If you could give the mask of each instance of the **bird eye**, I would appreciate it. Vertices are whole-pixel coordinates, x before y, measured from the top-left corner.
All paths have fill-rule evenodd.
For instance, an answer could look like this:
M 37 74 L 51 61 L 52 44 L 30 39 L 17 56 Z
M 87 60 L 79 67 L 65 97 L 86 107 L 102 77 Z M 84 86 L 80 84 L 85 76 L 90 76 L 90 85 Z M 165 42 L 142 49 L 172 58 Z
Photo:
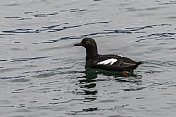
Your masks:
M 89 42 L 88 40 L 86 43 L 87 45 L 91 43 Z

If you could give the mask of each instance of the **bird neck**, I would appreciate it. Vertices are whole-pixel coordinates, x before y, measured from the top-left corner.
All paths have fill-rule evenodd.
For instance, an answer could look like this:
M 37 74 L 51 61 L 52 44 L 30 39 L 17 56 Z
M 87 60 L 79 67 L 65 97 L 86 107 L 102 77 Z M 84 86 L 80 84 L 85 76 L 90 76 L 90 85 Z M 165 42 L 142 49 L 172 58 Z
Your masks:
M 96 57 L 98 54 L 97 48 L 86 48 L 86 60 L 92 59 Z

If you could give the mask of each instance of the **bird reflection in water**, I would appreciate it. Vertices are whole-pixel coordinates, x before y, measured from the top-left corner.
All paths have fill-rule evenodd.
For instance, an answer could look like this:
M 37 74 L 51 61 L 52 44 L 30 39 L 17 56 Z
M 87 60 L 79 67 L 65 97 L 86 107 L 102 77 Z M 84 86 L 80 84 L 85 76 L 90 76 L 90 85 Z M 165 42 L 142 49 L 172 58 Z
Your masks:
M 88 103 L 86 102 L 91 102 L 97 100 L 98 95 L 98 89 L 96 88 L 97 82 L 102 81 L 104 81 L 113 80 L 107 77 L 112 77 L 115 82 L 122 82 L 136 83 L 138 85 L 141 81 L 141 77 L 138 76 L 133 74 L 133 72 L 126 72 L 127 71 L 122 72 L 116 72 L 99 69 L 87 68 L 86 67 L 85 71 L 82 71 L 83 76 L 79 77 L 78 80 L 79 81 L 78 86 L 79 86 L 81 91 L 79 91 L 76 93 L 80 95 L 84 95 L 84 97 L 83 102 Z M 95 111 L 99 110 L 99 108 L 94 106 L 90 106 L 89 108 L 85 108 L 78 112 L 82 112 Z M 125 89 L 127 92 L 127 90 L 131 91 L 131 89 Z M 103 80 L 102 77 L 104 76 L 105 76 Z M 125 74 L 123 73 L 125 72 Z M 138 90 L 137 88 L 136 90 Z M 76 113 L 78 113 L 77 111 Z
M 103 81 L 112 80 L 112 79 L 118 82 L 126 82 L 137 83 L 141 82 L 141 78 L 140 78 L 136 75 L 133 74 L 133 72 L 126 72 L 128 71 L 119 72 L 109 71 L 100 69 L 86 68 L 87 69 L 83 72 L 81 72 L 85 74 L 84 75 L 80 77 L 79 78 L 79 86 L 83 92 L 80 93 L 84 95 L 94 96 L 94 99 L 91 100 L 95 100 L 96 95 L 98 92 L 95 87 L 96 87 L 97 80 L 98 81 Z M 99 77 L 100 75 L 107 76 L 107 78 L 105 79 L 100 79 Z M 110 78 L 111 76 L 111 80 Z

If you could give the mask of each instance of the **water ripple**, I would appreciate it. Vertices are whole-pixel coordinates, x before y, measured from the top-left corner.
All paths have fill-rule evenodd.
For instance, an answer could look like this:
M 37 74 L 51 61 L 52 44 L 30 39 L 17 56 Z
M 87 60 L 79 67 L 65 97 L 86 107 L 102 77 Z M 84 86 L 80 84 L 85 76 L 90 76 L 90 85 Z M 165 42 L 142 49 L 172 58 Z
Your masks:
M 14 30 L 2 31 L 4 33 L 13 33 L 11 34 L 16 33 L 38 33 L 42 30 L 38 30 L 28 29 L 16 29 Z
M 5 17 L 3 18 L 11 19 L 24 20 L 28 20 L 33 18 L 25 17 L 11 16 L 7 16 L 9 17 Z
M 176 4 L 176 1 L 170 0 L 172 1 L 165 2 L 163 3 L 161 2 L 158 4 L 163 5 L 167 5 L 172 4 Z
M 14 78 L 16 79 L 11 78 L 14 79 L 9 82 L 29 82 L 31 80 L 24 78 L 16 78 L 18 79 Z
M 172 32 L 168 33 L 158 33 L 150 34 L 146 36 L 140 36 L 136 38 L 138 38 L 140 39 L 135 42 L 138 42 L 150 39 L 159 40 L 176 40 L 175 36 L 176 34 L 176 33 Z
M 31 18 L 33 17 L 37 18 L 44 17 L 53 16 L 59 14 L 58 12 L 55 12 L 51 13 L 41 13 L 33 15 L 32 16 L 32 17 L 31 16 L 26 18 L 18 16 L 7 16 L 3 18 L 11 19 L 24 20 L 29 19 L 33 19 Z M 27 12 L 29 11 L 23 13 L 26 14 L 24 15 L 30 14 L 34 14 L 34 12 L 29 12 L 31 11 Z M 37 11 L 36 10 L 36 12 L 37 12 Z
M 18 19 L 22 17 L 14 16 L 8 16 L 3 18 L 14 19 Z
M 47 32 L 55 32 L 64 30 L 68 29 L 77 28 L 83 26 L 97 24 L 103 24 L 101 23 L 105 24 L 110 22 L 96 22 L 92 23 L 88 23 L 76 25 L 70 26 L 66 26 L 59 28 L 54 28 L 61 25 L 57 25 L 53 27 L 49 27 L 50 30 Z
M 21 73 L 24 74 L 39 73 L 41 73 L 41 74 L 33 76 L 34 77 L 40 78 L 43 77 L 41 78 L 46 77 L 54 76 L 58 74 L 73 74 L 77 72 L 75 71 L 69 71 L 63 72 L 60 70 L 68 70 L 74 67 L 75 65 L 66 67 L 61 67 L 50 69 L 42 70 L 28 71 Z M 47 73 L 43 73 L 44 72 L 49 72 Z
M 26 14 L 30 14 L 35 12 L 30 11 L 27 11 L 23 13 Z
M 44 56 L 46 57 L 38 57 L 28 58 L 24 58 L 12 59 L 11 62 L 18 62 L 27 61 L 40 59 L 48 58 L 48 56 Z
M 17 79 L 27 77 L 25 76 L 15 76 L 11 77 L 0 77 L 0 79 Z
M 105 30 L 106 32 L 98 32 L 86 34 L 79 36 L 72 36 L 62 37 L 58 39 L 55 39 L 44 42 L 42 43 L 53 43 L 58 42 L 62 40 L 68 40 L 77 39 L 81 39 L 92 36 L 104 35 L 112 33 L 132 33 L 130 32 L 121 30 L 117 30 L 111 31 L 109 30 Z M 106 31 L 110 31 L 108 32 Z
M 139 27 L 134 27 L 126 28 L 125 30 L 119 29 L 115 29 L 113 30 L 107 29 L 100 32 L 96 32 L 87 34 L 85 34 L 78 36 L 70 36 L 62 37 L 58 39 L 53 39 L 48 41 L 42 42 L 45 43 L 53 43 L 63 40 L 81 39 L 87 37 L 96 36 L 100 36 L 109 34 L 124 33 L 128 34 L 137 33 L 142 33 L 138 31 L 144 30 L 150 28 L 158 27 L 167 26 L 173 26 L 170 24 L 159 24 L 157 25 L 151 25 Z M 95 23 L 87 23 L 89 24 L 77 25 L 78 26 L 65 27 L 58 29 L 52 29 L 53 31 L 50 32 L 52 32 L 55 30 L 55 31 L 59 31 L 64 30 L 68 28 L 72 28 L 79 27 L 84 25 L 88 25 L 93 24 Z M 149 37 L 155 35 L 159 36 L 157 35 L 159 35 L 163 37 L 163 36 L 167 37 L 165 36 L 169 37 L 169 35 L 172 36 L 176 34 L 174 33 L 162 33 L 160 34 L 153 34 L 146 36 Z M 135 41 L 138 42 L 146 39 L 142 39 L 145 38 L 145 36 L 141 36 L 136 38 L 140 38 L 140 40 Z M 55 26 L 51 27 L 49 27 L 50 29 L 53 28 L 57 27 Z M 101 23 L 109 23 L 107 22 L 98 22 Z M 146 32 L 141 32 L 144 33 Z
M 68 11 L 73 12 L 79 12 L 88 11 L 85 9 L 71 9 Z
M 92 23 L 87 23 L 78 25 L 68 26 L 64 26 L 60 28 L 56 28 L 60 26 L 70 24 L 68 23 L 59 24 L 48 26 L 44 26 L 39 29 L 35 29 L 29 28 L 27 29 L 21 28 L 13 30 L 5 30 L 1 32 L 6 33 L 11 33 L 9 34 L 21 33 L 40 33 L 45 31 L 52 32 L 56 32 L 69 29 L 76 28 L 89 25 L 100 24 L 105 24 L 110 22 L 94 22 Z M 1 35 L 3 35 L 2 33 Z
M 32 15 L 35 17 L 44 17 L 56 15 L 59 13 L 55 12 L 54 13 L 44 14 L 40 14 Z
M 66 114 L 71 115 L 78 115 L 82 113 L 87 112 L 98 111 L 99 109 L 95 107 L 96 108 L 90 108 L 82 109 L 81 111 L 77 110 L 79 111 L 71 111 L 68 113 Z
M 160 24 L 156 25 L 151 25 L 140 27 L 134 27 L 126 28 L 125 30 L 117 29 L 111 30 L 107 29 L 102 31 L 103 32 L 96 32 L 82 35 L 78 36 L 72 36 L 62 37 L 58 39 L 53 39 L 42 43 L 54 43 L 63 40 L 77 39 L 81 39 L 87 37 L 94 36 L 98 36 L 110 34 L 117 33 L 124 33 L 128 34 L 135 33 L 140 33 L 137 31 L 145 30 L 143 29 L 153 28 L 157 26 L 173 26 L 170 24 Z M 108 22 L 95 22 L 91 23 L 87 23 L 78 25 L 68 26 L 64 26 L 60 28 L 56 28 L 58 27 L 69 24 L 69 23 L 58 24 L 44 27 L 41 27 L 41 29 L 38 29 L 36 30 L 28 28 L 29 29 L 19 29 L 3 31 L 1 32 L 5 33 L 9 33 L 11 35 L 17 33 L 39 33 L 45 31 L 51 32 L 55 32 L 69 29 L 76 28 L 83 26 L 96 24 L 105 23 L 110 23 Z M 157 33 L 153 34 L 149 34 L 151 35 L 136 37 L 140 39 L 135 42 L 139 42 L 145 40 L 147 37 L 147 39 L 152 38 L 150 37 L 157 39 L 155 40 L 159 40 L 160 37 L 170 37 L 176 34 L 176 33 Z M 171 39 L 175 39 L 174 37 L 172 38 L 168 38 Z M 5 34 L 0 34 L 3 35 L 7 35 Z
M 2 36 L 5 35 L 3 36 L 8 35 L 15 35 L 13 34 L 0 34 L 0 36 Z
M 170 24 L 160 24 L 156 25 L 147 25 L 149 26 L 138 27 L 126 28 L 128 31 L 137 31 L 149 28 L 153 28 L 157 26 L 173 26 Z
M 1 59 L 0 62 L 8 61 L 9 60 Z

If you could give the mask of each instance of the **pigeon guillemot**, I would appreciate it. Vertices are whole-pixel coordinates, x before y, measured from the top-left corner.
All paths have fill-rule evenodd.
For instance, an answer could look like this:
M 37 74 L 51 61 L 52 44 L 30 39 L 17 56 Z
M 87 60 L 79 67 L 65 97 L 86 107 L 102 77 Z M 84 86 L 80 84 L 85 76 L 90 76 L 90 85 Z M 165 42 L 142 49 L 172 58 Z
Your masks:
M 118 71 L 129 71 L 131 72 L 138 67 L 138 65 L 142 63 L 143 62 L 137 62 L 129 58 L 121 56 L 122 55 L 102 55 L 98 54 L 97 47 L 95 40 L 90 38 L 85 38 L 79 43 L 73 45 L 76 46 L 82 46 L 86 48 L 86 63 L 85 67 L 95 68 L 107 70 Z

